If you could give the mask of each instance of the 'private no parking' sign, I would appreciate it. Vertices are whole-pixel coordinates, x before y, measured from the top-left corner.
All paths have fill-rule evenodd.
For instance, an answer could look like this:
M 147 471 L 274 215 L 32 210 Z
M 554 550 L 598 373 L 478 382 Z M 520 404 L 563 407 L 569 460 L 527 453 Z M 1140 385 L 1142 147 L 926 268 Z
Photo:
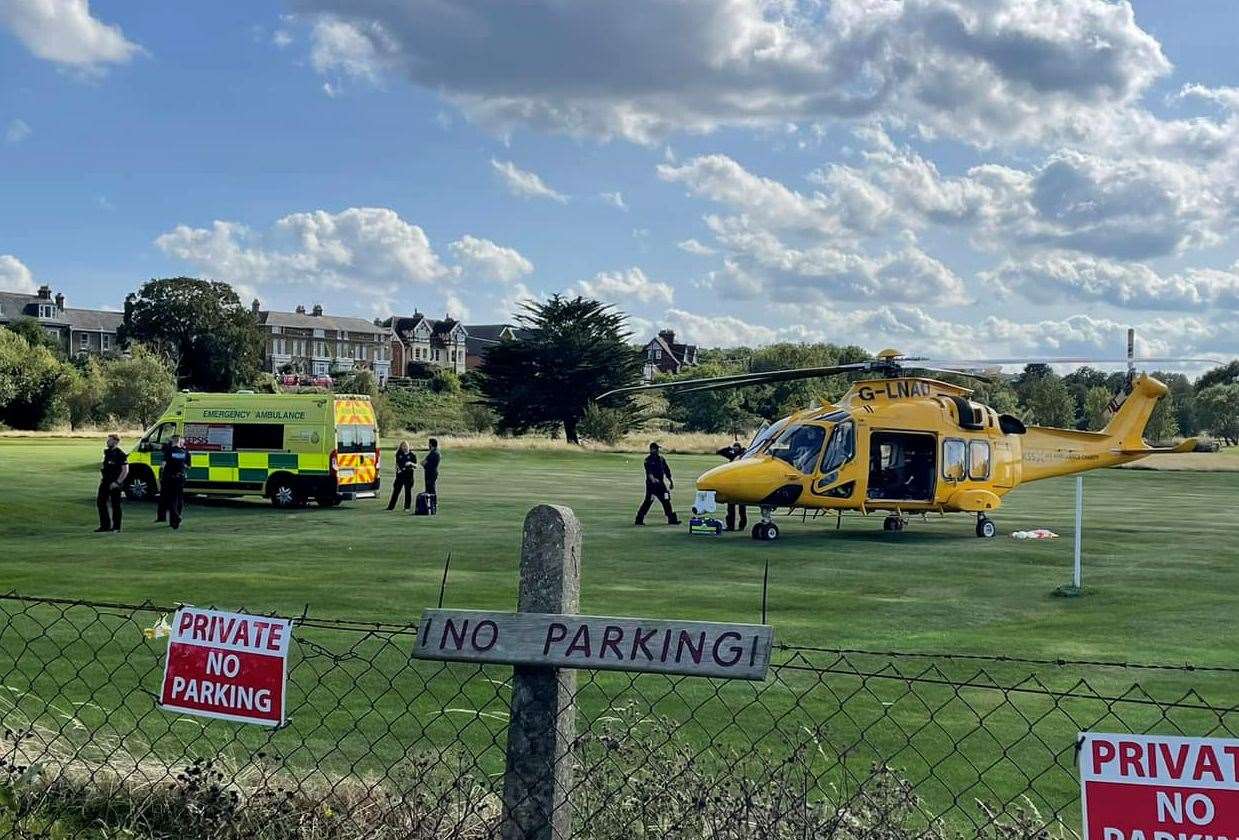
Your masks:
M 177 612 L 170 636 L 160 704 L 163 708 L 181 713 L 270 726 L 283 724 L 287 654 L 292 625 L 288 619 L 259 616 L 183 607 Z
M 1081 733 L 1079 756 L 1083 803 L 1085 840 L 1179 840 L 1183 838 L 1235 838 L 1239 833 L 1239 740 L 1124 734 Z

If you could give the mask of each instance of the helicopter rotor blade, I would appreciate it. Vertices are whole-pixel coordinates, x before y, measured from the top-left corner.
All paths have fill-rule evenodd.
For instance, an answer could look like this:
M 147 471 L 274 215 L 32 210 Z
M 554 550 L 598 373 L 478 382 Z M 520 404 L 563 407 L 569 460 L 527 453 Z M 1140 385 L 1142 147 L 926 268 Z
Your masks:
M 1176 357 L 1146 357 L 1142 358 L 1110 357 L 1008 357 L 1010 358 L 932 360 L 928 363 L 946 369 L 960 367 L 969 370 L 995 365 L 1036 364 L 1143 364 L 1152 363 L 1156 364 L 1175 363 L 1208 364 L 1225 364 L 1221 360 L 1210 358 Z
M 868 362 L 841 365 L 745 373 L 696 379 L 679 380 L 614 389 L 598 396 L 599 401 L 610 396 L 656 390 L 684 393 L 718 389 L 822 377 L 843 373 L 870 369 L 874 363 Z

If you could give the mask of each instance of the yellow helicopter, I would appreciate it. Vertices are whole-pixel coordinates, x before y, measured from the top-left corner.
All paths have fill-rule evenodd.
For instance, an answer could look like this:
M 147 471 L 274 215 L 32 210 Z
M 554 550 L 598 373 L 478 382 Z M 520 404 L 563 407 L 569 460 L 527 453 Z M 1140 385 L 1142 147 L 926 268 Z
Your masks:
M 970 399 L 972 390 L 908 372 L 936 372 L 987 380 L 997 371 L 979 373 L 976 367 L 943 366 L 886 349 L 871 361 L 833 366 L 739 374 L 618 389 L 598 397 L 649 390 L 689 393 L 851 373 L 864 374 L 838 403 L 808 408 L 764 427 L 756 434 L 741 457 L 699 476 L 694 513 L 710 512 L 718 502 L 757 506 L 762 514 L 750 533 L 754 539 L 770 541 L 780 536 L 773 516 L 776 510 L 887 512 L 883 530 L 902 531 L 909 522 L 908 514 L 962 512 L 976 514 L 976 536 L 994 538 L 998 529 L 986 513 L 999 507 L 1004 496 L 1023 483 L 1127 463 L 1150 455 L 1191 451 L 1197 443 L 1193 438 L 1167 449 L 1148 446 L 1141 435 L 1157 402 L 1169 392 L 1164 384 L 1146 375 L 1134 376 L 1133 359 L 1050 359 L 1045 362 L 1128 362 L 1127 388 L 1111 403 L 1112 417 L 1100 432 L 1030 425 Z M 1142 359 L 1146 362 L 1210 360 Z

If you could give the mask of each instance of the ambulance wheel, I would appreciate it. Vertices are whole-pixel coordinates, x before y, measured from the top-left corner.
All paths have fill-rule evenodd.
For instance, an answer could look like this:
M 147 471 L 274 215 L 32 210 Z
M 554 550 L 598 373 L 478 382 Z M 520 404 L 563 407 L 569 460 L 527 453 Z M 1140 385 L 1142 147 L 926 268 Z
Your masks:
M 986 516 L 979 516 L 976 527 L 976 536 L 980 538 L 992 538 L 996 536 L 997 532 L 996 524 Z
M 270 497 L 274 506 L 280 508 L 293 508 L 300 507 L 304 502 L 303 496 L 295 484 L 289 479 L 278 479 L 270 486 Z
M 124 491 L 127 499 L 131 501 L 150 501 L 154 496 L 154 484 L 150 475 L 143 470 L 137 470 L 132 472 L 125 484 Z

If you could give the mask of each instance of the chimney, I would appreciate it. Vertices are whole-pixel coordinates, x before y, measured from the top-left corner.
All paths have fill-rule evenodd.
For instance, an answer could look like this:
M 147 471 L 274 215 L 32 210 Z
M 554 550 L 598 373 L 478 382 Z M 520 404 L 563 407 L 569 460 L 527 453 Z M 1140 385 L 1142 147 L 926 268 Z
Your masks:
M 667 329 L 659 331 L 659 336 L 669 345 L 673 345 L 675 342 L 675 331 Z
M 260 311 L 260 302 L 256 297 L 251 304 L 251 310 L 253 314 L 257 315 Z
M 55 297 L 55 302 L 58 309 L 59 310 L 63 311 L 65 307 L 65 298 L 63 293 L 57 293 Z
M 306 315 L 306 309 L 304 305 L 298 305 L 295 309 L 296 314 Z
M 312 315 L 318 317 L 323 316 L 323 308 L 321 304 L 314 304 L 312 311 Z
M 52 295 L 50 287 L 46 285 L 43 285 L 39 287 L 37 294 L 38 298 L 44 300 L 52 300 Z

